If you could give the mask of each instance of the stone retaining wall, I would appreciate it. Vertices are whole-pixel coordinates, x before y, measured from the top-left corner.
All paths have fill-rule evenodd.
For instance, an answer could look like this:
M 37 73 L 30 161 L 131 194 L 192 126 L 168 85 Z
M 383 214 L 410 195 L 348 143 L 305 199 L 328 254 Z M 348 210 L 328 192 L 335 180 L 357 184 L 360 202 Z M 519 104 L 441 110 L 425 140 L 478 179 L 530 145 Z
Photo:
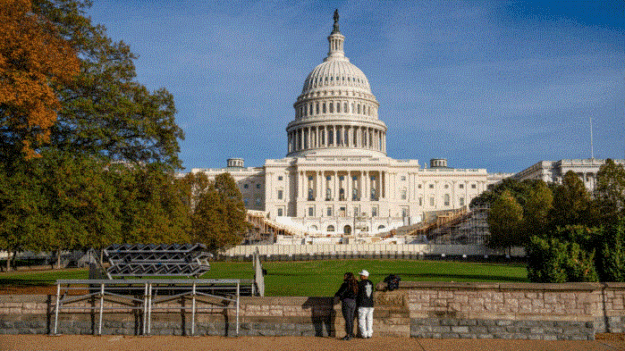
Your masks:
M 375 335 L 426 338 L 503 338 L 559 340 L 593 340 L 596 333 L 623 333 L 625 329 L 625 283 L 518 284 L 402 282 L 400 289 L 392 292 L 377 291 L 374 318 Z M 339 305 L 333 305 L 331 297 L 241 297 L 240 302 L 240 335 L 313 336 L 344 336 L 344 324 Z M 50 333 L 55 319 L 52 310 L 55 297 L 40 295 L 0 296 L 0 334 Z M 181 301 L 174 301 L 152 314 L 152 334 L 190 335 L 191 330 L 191 313 L 178 311 Z M 235 335 L 235 310 L 200 311 L 196 316 L 196 335 Z M 61 314 L 58 332 L 65 334 L 97 334 L 98 314 L 85 308 L 98 305 L 85 300 L 81 306 L 86 309 Z M 141 334 L 143 319 L 140 310 L 121 309 L 105 312 L 103 320 L 103 334 Z

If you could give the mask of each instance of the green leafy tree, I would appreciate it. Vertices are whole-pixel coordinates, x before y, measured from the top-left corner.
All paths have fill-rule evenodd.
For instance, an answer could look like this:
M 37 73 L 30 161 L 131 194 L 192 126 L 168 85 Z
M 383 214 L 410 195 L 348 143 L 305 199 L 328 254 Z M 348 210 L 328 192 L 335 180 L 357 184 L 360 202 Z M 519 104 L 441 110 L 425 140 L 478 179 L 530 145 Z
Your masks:
M 106 160 L 90 156 L 49 150 L 42 153 L 42 157 L 30 163 L 38 168 L 41 185 L 41 196 L 46 200 L 42 202 L 42 218 L 36 230 L 28 236 L 28 249 L 36 251 L 57 251 L 56 257 L 60 259 L 59 251 L 73 249 L 83 249 L 89 247 L 101 248 L 105 245 L 119 240 L 121 229 L 120 213 L 121 202 L 117 195 L 117 184 L 108 169 Z M 57 266 L 61 263 L 57 259 Z
M 8 168 L 0 163 L 0 248 L 6 250 L 8 254 L 6 265 L 7 270 L 11 270 L 11 257 L 18 251 L 31 246 L 28 239 L 37 233 L 42 223 L 46 223 L 45 212 L 44 208 L 47 200 L 43 195 L 42 178 L 37 172 L 41 169 L 26 168 L 29 163 L 21 163 L 21 167 Z
M 597 183 L 594 194 L 595 198 L 593 204 L 597 213 L 598 224 L 614 224 L 620 216 L 625 216 L 625 166 L 617 164 L 611 159 L 607 159 L 604 165 L 601 166 L 596 178 Z
M 236 235 L 232 235 L 227 222 L 227 206 L 222 200 L 220 195 L 216 190 L 212 182 L 205 192 L 201 194 L 193 215 L 193 237 L 195 241 L 205 244 L 208 250 L 215 252 L 221 249 L 238 243 L 239 241 Z
M 199 172 L 195 173 L 191 172 L 186 174 L 183 178 L 179 180 L 180 184 L 182 188 L 182 200 L 187 207 L 190 211 L 192 213 L 200 199 L 201 195 L 208 189 L 210 182 L 207 176 L 204 172 Z
M 537 181 L 529 191 L 525 205 L 523 218 L 524 218 L 523 228 L 524 236 L 529 237 L 533 235 L 544 235 L 547 229 L 550 220 L 549 215 L 553 205 L 553 197 L 552 192 L 545 182 L 541 181 Z
M 72 81 L 59 87 L 61 106 L 57 122 L 52 130 L 51 138 L 54 148 L 89 154 L 100 154 L 112 159 L 129 161 L 142 164 L 159 163 L 175 168 L 180 168 L 178 139 L 185 138 L 182 129 L 177 126 L 174 118 L 176 111 L 172 95 L 165 88 L 152 92 L 135 80 L 136 76 L 134 61 L 136 57 L 124 42 L 114 42 L 107 36 L 103 26 L 92 24 L 85 11 L 92 5 L 89 1 L 73 0 L 34 0 L 34 11 L 43 16 L 56 26 L 77 53 L 81 61 L 80 74 Z
M 241 192 L 238 188 L 234 179 L 229 173 L 223 173 L 216 176 L 215 181 L 215 189 L 220 195 L 222 201 L 226 204 L 227 214 L 227 221 L 229 229 L 231 232 L 242 240 L 249 227 L 246 221 L 246 211 Z
M 607 227 L 602 227 L 602 234 L 597 242 L 598 250 L 598 256 L 596 262 L 597 270 L 601 281 L 616 282 L 625 282 L 625 217 L 620 217 L 615 223 Z
M 580 224 L 587 224 L 592 221 L 591 214 L 591 199 L 590 194 L 585 187 L 581 179 L 573 171 L 568 171 L 563 178 L 562 185 L 557 187 L 554 192 L 553 201 L 553 207 L 550 214 L 552 227 Z
M 509 191 L 505 190 L 491 206 L 488 217 L 488 221 L 490 236 L 487 245 L 492 248 L 509 248 L 515 245 L 520 245 L 524 242 L 521 232 L 523 220 L 523 209 Z
M 214 251 L 222 250 L 240 243 L 243 239 L 248 227 L 246 220 L 246 211 L 242 200 L 242 196 L 232 177 L 229 173 L 224 173 L 217 176 L 214 181 L 209 184 L 207 189 L 201 194 L 193 215 L 193 232 L 195 240 L 205 244 L 209 250 Z
M 535 235 L 528 246 L 529 259 L 528 260 L 528 277 L 532 282 L 549 283 L 580 282 L 588 282 L 597 281 L 597 275 L 593 264 L 594 252 L 590 253 L 583 250 L 578 243 L 565 241 L 560 240 L 556 238 L 542 238 Z
M 553 235 L 545 237 L 533 236 L 526 247 L 528 254 L 528 277 L 532 282 L 552 283 L 575 282 L 591 282 L 599 280 L 595 264 L 595 251 L 592 245 L 599 235 L 599 229 L 576 225 L 557 229 Z
M 120 194 L 124 203 L 122 208 L 123 216 L 123 226 L 122 241 L 128 243 L 165 243 L 188 242 L 191 223 L 190 213 L 182 200 L 182 188 L 172 173 L 168 171 L 166 165 L 152 164 L 144 167 L 128 167 L 129 174 L 125 174 L 125 182 Z

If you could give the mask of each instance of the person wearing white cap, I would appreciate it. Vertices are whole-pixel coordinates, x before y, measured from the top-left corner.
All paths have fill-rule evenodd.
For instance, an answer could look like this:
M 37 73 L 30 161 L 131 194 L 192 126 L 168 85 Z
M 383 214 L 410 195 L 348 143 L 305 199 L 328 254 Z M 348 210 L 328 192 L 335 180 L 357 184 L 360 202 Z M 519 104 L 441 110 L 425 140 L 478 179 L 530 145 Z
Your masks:
M 358 325 L 360 332 L 362 338 L 371 338 L 373 331 L 373 314 L 374 308 L 373 295 L 374 285 L 369 279 L 369 273 L 367 270 L 363 270 L 359 273 L 361 281 L 358 284 L 358 291 L 356 301 L 358 312 Z

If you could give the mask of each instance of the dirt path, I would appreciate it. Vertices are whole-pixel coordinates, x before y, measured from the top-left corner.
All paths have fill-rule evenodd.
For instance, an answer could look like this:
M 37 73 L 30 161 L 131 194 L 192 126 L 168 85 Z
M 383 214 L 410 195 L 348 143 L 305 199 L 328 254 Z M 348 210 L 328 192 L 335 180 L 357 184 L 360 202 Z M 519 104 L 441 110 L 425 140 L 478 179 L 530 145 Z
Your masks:
M 135 337 L 113 336 L 77 336 L 73 335 L 61 336 L 25 335 L 1 335 L 0 340 L 0 350 L 12 351 L 33 350 L 93 350 L 97 351 L 110 350 L 214 350 L 225 351 L 236 350 L 269 351 L 313 350 L 318 351 L 337 351 L 341 350 L 358 351 L 372 350 L 415 351 L 438 351 L 449 350 L 472 351 L 517 351 L 521 350 L 562 351 L 606 351 L 625 350 L 625 340 L 569 341 L 533 341 L 511 340 L 446 340 L 391 338 L 356 339 L 351 341 L 344 341 L 333 338 L 303 337 L 191 337 L 169 336 Z

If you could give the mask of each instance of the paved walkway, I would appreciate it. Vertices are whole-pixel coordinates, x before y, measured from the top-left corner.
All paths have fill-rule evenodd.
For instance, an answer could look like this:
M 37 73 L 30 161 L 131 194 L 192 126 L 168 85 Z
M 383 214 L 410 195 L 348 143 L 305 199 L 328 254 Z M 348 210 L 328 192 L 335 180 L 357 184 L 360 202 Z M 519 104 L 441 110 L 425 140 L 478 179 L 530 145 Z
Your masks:
M 625 350 L 625 340 L 619 340 L 573 341 L 537 341 L 515 340 L 455 340 L 392 338 L 355 339 L 350 341 L 344 341 L 333 338 L 303 337 L 198 337 L 164 336 L 139 337 L 135 336 L 79 336 L 75 335 L 59 336 L 29 335 L 0 335 L 0 350 L 93 350 L 97 351 L 110 350 L 210 350 L 228 351 L 232 350 L 273 351 L 309 350 L 320 351 L 362 351 L 369 350 L 392 351 L 452 351 L 456 350 L 463 351 L 566 351 L 608 351 Z

